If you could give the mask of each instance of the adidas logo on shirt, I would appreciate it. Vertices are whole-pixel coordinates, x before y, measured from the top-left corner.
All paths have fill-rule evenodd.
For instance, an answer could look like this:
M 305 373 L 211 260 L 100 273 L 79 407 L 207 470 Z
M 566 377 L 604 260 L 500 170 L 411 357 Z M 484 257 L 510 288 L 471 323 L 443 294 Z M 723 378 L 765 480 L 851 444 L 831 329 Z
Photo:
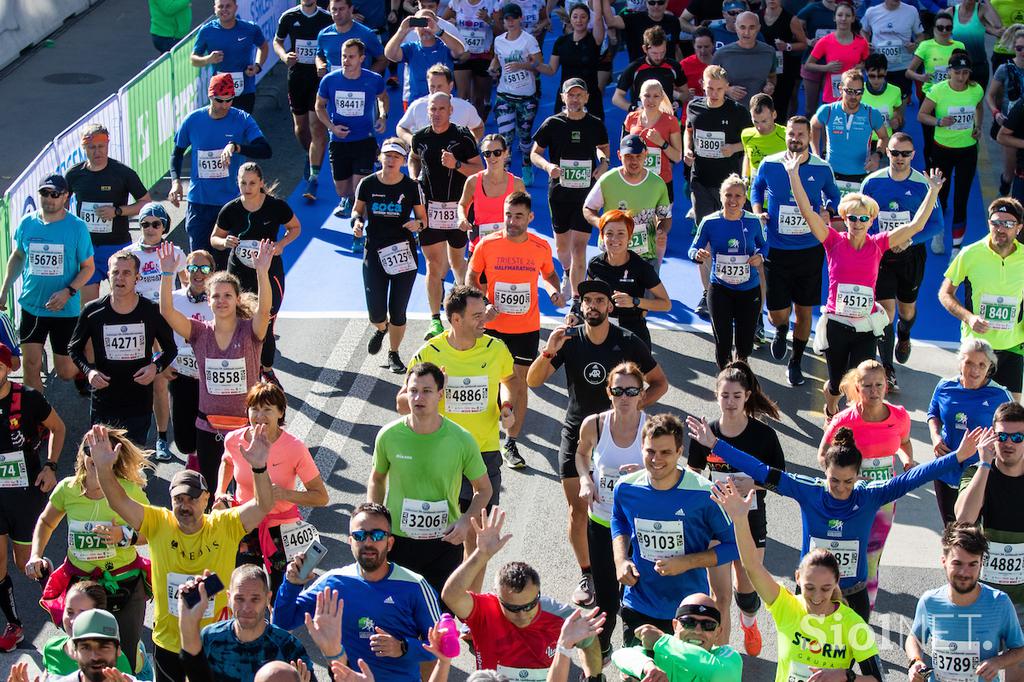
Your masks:
M 384 600 L 383 604 L 387 604 L 394 605 L 393 597 L 389 596 Z

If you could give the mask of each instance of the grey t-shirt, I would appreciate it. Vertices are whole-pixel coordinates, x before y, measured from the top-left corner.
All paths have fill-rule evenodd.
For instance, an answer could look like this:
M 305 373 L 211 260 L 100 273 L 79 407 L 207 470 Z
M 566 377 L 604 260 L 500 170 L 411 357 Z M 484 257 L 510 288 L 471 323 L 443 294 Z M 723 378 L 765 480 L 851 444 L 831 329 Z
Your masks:
M 727 71 L 730 86 L 743 86 L 746 90 L 746 96 L 738 102 L 746 108 L 752 96 L 762 91 L 770 74 L 774 73 L 776 56 L 775 49 L 758 40 L 752 48 L 742 48 L 739 43 L 729 44 L 717 50 L 714 54 L 711 64 L 720 65 Z

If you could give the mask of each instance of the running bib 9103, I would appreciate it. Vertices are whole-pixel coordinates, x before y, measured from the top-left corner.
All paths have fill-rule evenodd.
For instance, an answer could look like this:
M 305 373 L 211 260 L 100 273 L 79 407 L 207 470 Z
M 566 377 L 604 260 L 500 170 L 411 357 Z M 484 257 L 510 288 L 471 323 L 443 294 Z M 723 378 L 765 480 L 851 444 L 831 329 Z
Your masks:
M 228 177 L 228 166 L 222 162 L 221 149 L 215 150 L 196 150 L 196 158 L 198 166 L 198 177 L 201 179 L 222 179 Z
M 705 158 L 724 158 L 723 149 L 725 143 L 725 133 L 722 131 L 707 131 L 694 129 L 695 155 Z
M 306 551 L 313 542 L 321 540 L 319 534 L 314 525 L 302 520 L 283 524 L 279 526 L 282 542 L 282 546 L 288 561 L 292 560 L 295 556 Z
M 366 103 L 366 93 L 362 91 L 348 91 L 340 90 L 335 92 L 334 96 L 334 100 L 336 112 L 339 116 L 348 117 L 359 117 L 363 115 Z
M 107 359 L 118 361 L 135 361 L 143 359 L 147 354 L 145 325 L 141 322 L 131 324 L 103 324 L 103 333 L 104 351 Z
M 717 279 L 727 284 L 736 285 L 744 284 L 750 279 L 751 271 L 748 261 L 750 256 L 744 255 L 734 255 L 716 254 L 714 260 L 714 273 Z
M 95 234 L 108 234 L 112 233 L 112 221 L 101 219 L 98 214 L 97 210 L 102 207 L 112 207 L 113 204 L 97 202 L 87 202 L 83 201 L 80 205 L 80 213 L 79 217 L 87 224 L 89 232 Z
M 786 204 L 779 205 L 778 228 L 779 235 L 797 236 L 810 233 L 810 228 L 797 206 Z
M 112 525 L 112 521 L 76 521 L 68 519 L 68 547 L 71 553 L 78 559 L 82 561 L 100 561 L 112 558 L 115 554 L 115 547 L 107 545 L 106 540 L 95 532 L 95 527 L 103 525 Z
M 947 111 L 947 116 L 953 119 L 948 129 L 959 131 L 972 129 L 974 127 L 975 113 L 975 108 L 968 106 L 950 106 Z
M 991 329 L 998 330 L 1010 330 L 1017 324 L 1020 306 L 1020 298 L 983 294 L 980 303 L 979 314 L 988 324 Z
M 489 403 L 488 397 L 489 393 L 489 380 L 487 376 L 451 376 L 445 388 L 445 411 L 449 413 L 465 414 L 474 413 L 480 413 L 486 411 Z
M 0 488 L 26 488 L 29 484 L 27 473 L 27 467 L 24 452 L 19 450 L 5 453 L 0 453 Z
M 811 537 L 809 543 L 810 549 L 825 549 L 835 556 L 840 568 L 840 578 L 843 579 L 856 577 L 859 565 L 859 540 L 843 540 Z
M 637 518 L 634 521 L 636 541 L 642 558 L 652 562 L 664 559 L 681 556 L 685 553 L 684 532 L 682 520 L 659 521 Z
M 248 391 L 247 378 L 247 371 L 244 358 L 225 358 L 223 359 L 207 359 L 205 365 L 205 377 L 207 390 L 210 395 L 243 395 Z
M 448 518 L 449 506 L 447 501 L 428 501 L 412 499 L 403 499 L 401 517 L 399 528 L 411 539 L 437 539 L 443 537 L 448 524 Z
M 976 670 L 980 663 L 980 649 L 979 642 L 951 641 L 932 638 L 932 663 L 935 673 L 935 680 L 943 682 L 975 682 L 978 678 Z
M 835 312 L 839 315 L 854 318 L 862 318 L 868 316 L 873 309 L 874 301 L 874 294 L 872 288 L 864 285 L 838 283 L 835 301 Z
M 862 463 L 861 475 L 870 482 L 879 481 L 885 481 L 889 480 L 895 476 L 894 457 L 873 458 L 865 458 Z
M 428 225 L 430 229 L 451 230 L 458 229 L 458 221 L 457 212 L 458 202 L 453 201 L 449 202 L 431 201 L 428 201 Z
M 1024 543 L 1002 543 L 991 542 L 988 555 L 984 558 L 982 579 L 989 583 L 1002 586 L 1014 586 L 1024 584 Z
M 294 48 L 297 58 L 297 62 L 303 64 L 314 64 L 317 50 L 317 40 L 312 40 L 296 39 L 294 42 Z
M 494 287 L 494 306 L 502 313 L 512 315 L 523 315 L 529 312 L 532 306 L 532 293 L 530 284 L 517 283 L 495 282 Z
M 31 242 L 29 246 L 28 260 L 30 273 L 34 276 L 64 276 L 64 244 L 57 243 Z
M 560 174 L 559 181 L 559 185 L 565 188 L 574 189 L 586 189 L 590 187 L 592 175 L 592 160 L 579 160 L 562 158 L 559 162 Z
M 380 249 L 378 251 L 378 257 L 383 268 L 388 275 L 396 275 L 417 269 L 417 263 L 407 241 L 402 241 Z
M 190 575 L 172 572 L 167 574 L 166 593 L 169 613 L 175 617 L 179 617 L 178 594 L 181 586 L 194 577 Z M 202 618 L 207 619 L 213 618 L 214 614 L 214 599 L 210 599 L 203 613 Z
M 911 216 L 910 211 L 880 211 L 878 215 L 879 232 L 890 232 L 910 222 Z
M 251 268 L 255 267 L 254 262 L 259 250 L 260 241 L 256 240 L 240 240 L 234 251 L 236 258 L 245 266 Z

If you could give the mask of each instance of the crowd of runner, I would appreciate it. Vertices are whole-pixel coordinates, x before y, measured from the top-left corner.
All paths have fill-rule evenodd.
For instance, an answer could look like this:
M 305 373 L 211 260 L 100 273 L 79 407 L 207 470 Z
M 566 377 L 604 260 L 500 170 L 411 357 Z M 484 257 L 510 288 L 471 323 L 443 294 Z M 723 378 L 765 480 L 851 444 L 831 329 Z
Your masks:
M 924 0 L 815 1 L 681 0 L 475 0 L 303 1 L 283 14 L 274 37 L 236 16 L 236 0 L 215 0 L 213 18 L 198 32 L 191 64 L 210 69 L 209 104 L 190 113 L 175 132 L 169 203 L 186 202 L 187 253 L 167 239 L 173 220 L 131 168 L 108 156 L 110 133 L 98 123 L 83 130 L 84 161 L 38 186 L 38 209 L 20 220 L 0 295 L 0 473 L 0 651 L 13 651 L 25 637 L 21 612 L 38 594 L 15 594 L 11 571 L 39 582 L 39 603 L 62 633 L 41 650 L 46 675 L 66 682 L 310 680 L 317 660 L 336 680 L 445 680 L 463 641 L 477 657 L 472 680 L 567 681 L 574 661 L 587 679 L 735 681 L 763 647 L 762 627 L 777 634 L 777 682 L 869 681 L 887 677 L 872 628 L 883 551 L 901 496 L 932 482 L 944 531 L 938 557 L 948 583 L 920 593 L 904 660 L 908 680 L 1024 680 L 1024 410 L 1020 403 L 1024 376 L 1024 7 L 1010 0 L 965 0 L 947 9 Z M 301 510 L 328 505 L 329 489 L 307 446 L 285 427 L 289 400 L 276 374 L 275 320 L 285 295 L 284 252 L 304 228 L 257 163 L 273 152 L 253 115 L 257 78 L 272 48 L 285 65 L 305 202 L 318 198 L 324 162 L 361 261 L 373 356 L 388 342 L 387 369 L 404 377 L 391 420 L 376 435 L 365 500 L 351 512 L 347 533 L 354 564 L 330 559 Z M 530 424 L 529 396 L 562 369 L 568 390 L 557 455 L 569 541 L 580 580 L 569 605 L 550 598 L 529 559 L 505 554 L 502 468 L 525 468 L 516 439 Z M 716 405 L 682 419 L 658 404 L 670 387 L 647 325 L 647 314 L 671 311 L 673 284 L 660 276 L 670 244 L 677 254 L 687 241 L 705 289 L 696 313 L 711 321 Z M 934 456 L 917 463 L 895 366 L 909 362 L 919 294 L 937 297 L 961 331 L 958 365 L 935 388 L 926 414 Z M 826 362 L 818 477 L 792 474 L 773 424 L 781 414 L 746 361 L 764 344 L 790 387 L 805 385 L 802 361 L 810 342 Z M 803 529 L 794 589 L 766 569 L 767 505 L 790 505 L 773 494 L 795 500 Z M 998 196 L 986 197 L 984 237 L 965 243 L 982 134 L 1004 145 Z M 44 394 L 44 355 L 49 342 L 54 379 L 73 380 L 90 405 L 90 427 L 69 429 Z M 419 349 L 403 352 L 408 306 L 423 259 L 431 321 Z M 171 509 L 149 503 L 151 461 L 173 462 L 172 446 L 188 461 L 170 479 Z M 928 249 L 950 258 L 938 291 L 921 291 Z M 531 228 L 544 183 L 555 246 Z M 540 112 L 540 75 L 558 76 L 555 112 Z M 542 340 L 541 297 L 566 317 Z M 605 124 L 604 100 L 628 112 L 621 130 Z M 57 480 L 58 460 L 70 437 L 74 475 Z M 46 551 L 54 532 L 67 533 L 66 555 Z M 36 673 L 19 662 L 7 682 L 32 682 Z M 913 111 L 923 130 L 923 146 L 904 130 Z M 389 114 L 390 90 L 400 87 L 403 114 Z M 588 260 L 586 249 L 596 227 L 601 251 Z M 483 585 L 493 559 L 495 584 Z M 612 68 L 621 49 L 629 65 Z

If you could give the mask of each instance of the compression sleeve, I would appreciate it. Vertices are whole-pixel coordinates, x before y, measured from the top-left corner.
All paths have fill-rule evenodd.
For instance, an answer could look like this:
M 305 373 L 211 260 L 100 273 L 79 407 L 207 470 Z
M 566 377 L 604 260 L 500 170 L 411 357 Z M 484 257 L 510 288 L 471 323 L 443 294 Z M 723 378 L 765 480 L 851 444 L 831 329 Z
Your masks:
M 173 332 L 165 319 L 161 316 L 157 310 L 154 310 L 154 316 L 151 321 L 155 327 L 154 335 L 161 349 L 161 354 L 154 362 L 159 372 L 165 371 L 178 356 L 178 349 L 175 341 Z
M 179 179 L 181 175 L 182 171 L 184 156 L 186 148 L 177 146 L 175 146 L 170 159 L 170 175 L 172 179 Z
M 611 658 L 614 665 L 625 675 L 639 680 L 644 677 L 643 667 L 652 659 L 647 655 L 642 647 L 630 647 L 613 651 Z
M 880 657 L 876 654 L 870 658 L 859 662 L 860 671 L 862 675 L 874 677 L 878 682 L 882 682 L 885 676 L 884 669 Z
M 266 159 L 272 157 L 272 150 L 269 143 L 265 137 L 260 136 L 245 144 L 235 143 L 239 145 L 239 152 L 248 158 L 253 159 Z
M 88 327 L 88 317 L 83 314 L 79 316 L 72 335 L 68 345 L 68 354 L 75 365 L 82 373 L 86 375 L 95 368 L 88 360 L 85 354 L 85 347 L 90 338 Z
M 781 495 L 802 501 L 806 498 L 809 490 L 817 487 L 813 479 L 801 480 L 796 479 L 793 475 L 768 466 L 759 460 L 720 439 L 715 445 L 714 452 L 734 468 L 750 476 L 759 484 Z
M 195 655 L 189 653 L 183 650 L 178 654 L 183 667 L 185 675 L 190 682 L 214 682 L 214 678 L 207 658 L 202 648 L 199 653 Z

